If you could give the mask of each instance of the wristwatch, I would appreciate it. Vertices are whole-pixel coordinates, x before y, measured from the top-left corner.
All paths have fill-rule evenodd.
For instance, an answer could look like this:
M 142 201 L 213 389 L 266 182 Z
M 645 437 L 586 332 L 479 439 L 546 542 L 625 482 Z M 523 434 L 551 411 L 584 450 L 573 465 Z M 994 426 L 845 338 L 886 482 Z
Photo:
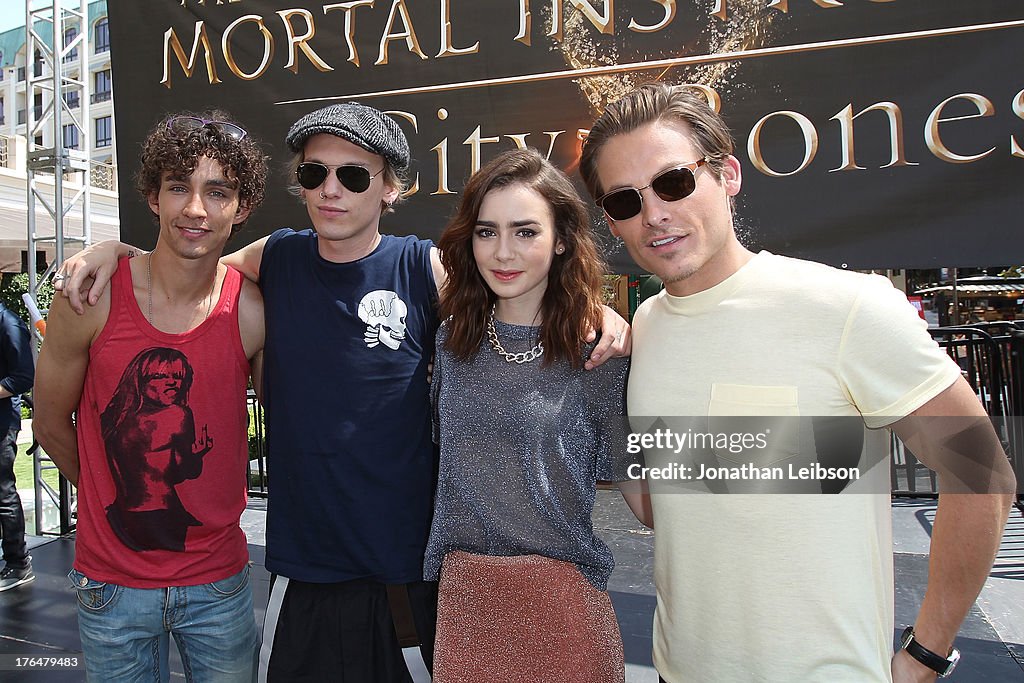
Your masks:
M 901 648 L 916 660 L 937 673 L 938 677 L 943 678 L 948 677 L 954 670 L 960 658 L 960 652 L 956 647 L 951 648 L 948 656 L 944 657 L 924 647 L 917 641 L 912 627 L 907 627 L 903 632 L 901 639 Z

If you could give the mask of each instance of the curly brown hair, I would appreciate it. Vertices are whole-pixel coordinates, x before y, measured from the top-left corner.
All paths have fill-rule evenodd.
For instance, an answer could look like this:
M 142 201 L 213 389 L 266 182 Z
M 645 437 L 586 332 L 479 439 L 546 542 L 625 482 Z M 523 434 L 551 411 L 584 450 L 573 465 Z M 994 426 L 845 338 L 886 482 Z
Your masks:
M 582 352 L 585 335 L 601 323 L 601 284 L 605 267 L 594 238 L 587 208 L 570 180 L 538 152 L 532 149 L 508 151 L 498 156 L 471 177 L 463 191 L 457 211 L 437 242 L 448 278 L 441 293 L 440 314 L 450 327 L 445 347 L 461 360 L 470 360 L 478 351 L 483 341 L 488 317 L 496 298 L 480 274 L 473 252 L 473 237 L 482 201 L 491 190 L 519 184 L 540 194 L 551 205 L 557 239 L 565 248 L 564 253 L 554 255 L 541 308 L 541 340 L 544 345 L 544 365 L 559 359 L 567 361 L 574 367 L 581 367 L 584 361 Z
M 159 191 L 164 175 L 169 172 L 188 176 L 193 173 L 201 157 L 206 156 L 222 164 L 229 179 L 238 180 L 240 207 L 254 211 L 263 201 L 266 189 L 267 159 L 252 136 L 246 135 L 239 139 L 231 137 L 214 125 L 209 124 L 190 129 L 186 132 L 171 129 L 168 122 L 180 116 L 231 124 L 243 129 L 229 114 L 222 110 L 212 110 L 198 114 L 179 112 L 167 116 L 153 128 L 143 143 L 140 158 L 140 168 L 136 177 L 136 188 L 146 200 Z M 232 227 L 232 235 L 244 225 L 243 221 Z

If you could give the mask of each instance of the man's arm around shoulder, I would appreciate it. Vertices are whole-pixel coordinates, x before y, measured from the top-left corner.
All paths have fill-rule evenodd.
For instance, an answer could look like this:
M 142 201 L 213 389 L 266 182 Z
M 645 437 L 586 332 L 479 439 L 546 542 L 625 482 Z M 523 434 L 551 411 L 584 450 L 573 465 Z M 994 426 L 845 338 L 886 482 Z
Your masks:
M 77 486 L 79 471 L 79 458 L 73 414 L 77 410 L 83 389 L 89 362 L 90 347 L 104 326 L 109 312 L 109 291 L 103 294 L 95 306 L 87 308 L 82 316 L 76 315 L 69 302 L 61 297 L 54 297 L 47 319 L 47 332 L 40 353 L 36 369 L 34 394 L 33 431 L 35 436 L 65 477 Z
M 938 473 L 940 494 L 931 542 L 928 585 L 914 628 L 916 640 L 928 650 L 944 655 L 949 651 L 962 622 L 986 581 L 999 547 L 1016 486 L 1015 478 L 1001 444 L 982 406 L 968 383 L 960 377 L 954 384 L 907 417 L 893 425 L 894 430 L 920 460 Z M 936 674 L 900 649 L 892 661 L 893 682 L 934 680 Z
M 258 287 L 251 281 L 243 279 L 239 300 L 239 329 L 245 354 L 250 361 L 253 386 L 259 399 L 262 400 L 262 384 L 263 350 L 265 339 L 264 307 L 262 295 Z

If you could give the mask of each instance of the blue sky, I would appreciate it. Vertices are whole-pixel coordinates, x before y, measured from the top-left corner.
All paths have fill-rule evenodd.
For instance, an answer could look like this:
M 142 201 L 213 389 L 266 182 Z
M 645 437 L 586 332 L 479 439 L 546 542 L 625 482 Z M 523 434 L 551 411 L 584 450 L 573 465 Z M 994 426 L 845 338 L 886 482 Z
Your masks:
M 25 9 L 25 4 L 24 0 L 0 0 L 0 32 L 24 25 Z M 46 0 L 44 3 L 39 0 L 34 0 L 33 8 L 42 7 L 52 7 L 52 0 Z M 67 6 L 78 7 L 78 0 L 63 0 L 60 6 Z

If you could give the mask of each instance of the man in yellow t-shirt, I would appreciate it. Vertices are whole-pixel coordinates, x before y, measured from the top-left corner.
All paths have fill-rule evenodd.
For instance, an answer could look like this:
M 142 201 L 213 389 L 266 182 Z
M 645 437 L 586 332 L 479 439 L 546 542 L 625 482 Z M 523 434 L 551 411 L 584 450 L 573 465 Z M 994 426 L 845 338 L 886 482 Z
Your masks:
M 643 303 L 634 320 L 634 353 L 627 400 L 634 427 L 663 427 L 681 419 L 710 424 L 726 415 L 792 421 L 792 444 L 802 443 L 802 420 L 814 420 L 815 440 L 827 418 L 858 425 L 855 440 L 845 427 L 833 441 L 851 441 L 868 466 L 862 477 L 842 482 L 843 495 L 816 494 L 703 495 L 688 488 L 632 494 L 626 498 L 643 522 L 656 526 L 654 660 L 663 681 L 928 681 L 957 663 L 952 641 L 990 571 L 1015 486 L 1012 471 L 980 403 L 954 363 L 939 349 L 908 302 L 885 278 L 845 272 L 810 262 L 748 251 L 735 236 L 732 201 L 741 189 L 741 171 L 727 127 L 707 103 L 683 88 L 654 84 L 641 87 L 608 108 L 591 130 L 582 150 L 581 171 L 589 190 L 636 262 L 664 280 L 667 290 Z M 890 426 L 939 477 L 941 490 L 931 549 L 929 585 L 915 624 L 893 656 L 893 568 L 885 431 Z M 749 471 L 734 462 L 704 484 L 704 492 L 773 490 L 737 487 L 728 474 Z M 761 471 L 768 476 L 793 456 L 775 433 L 776 450 Z M 966 472 L 958 452 L 972 455 L 978 477 Z M 730 462 L 729 449 L 716 448 L 715 465 Z M 670 444 L 647 459 L 674 452 Z

